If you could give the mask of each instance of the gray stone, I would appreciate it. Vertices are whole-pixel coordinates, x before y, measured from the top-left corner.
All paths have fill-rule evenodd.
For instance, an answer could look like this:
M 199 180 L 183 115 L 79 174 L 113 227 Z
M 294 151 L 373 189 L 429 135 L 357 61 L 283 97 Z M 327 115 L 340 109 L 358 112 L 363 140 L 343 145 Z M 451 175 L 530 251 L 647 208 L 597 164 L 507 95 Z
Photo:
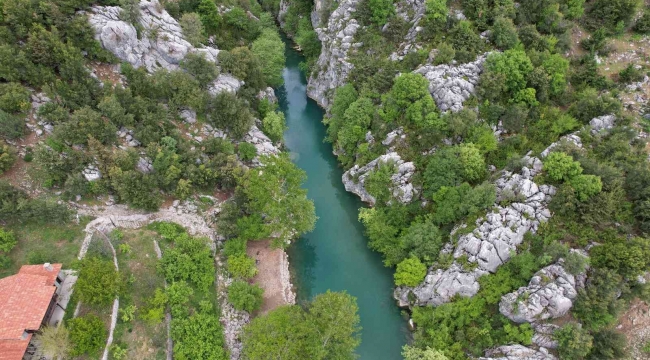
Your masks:
M 604 131 L 612 129 L 614 127 L 616 116 L 609 114 L 611 115 L 606 115 L 598 117 L 592 119 L 589 124 L 591 128 L 591 133 L 595 135 Z
M 262 90 L 258 93 L 257 98 L 260 100 L 266 100 L 270 103 L 276 103 L 279 101 L 278 100 L 273 89 L 274 88 L 268 87 L 266 89 Z
M 429 90 L 440 110 L 456 112 L 463 108 L 463 102 L 467 100 L 475 92 L 475 88 L 483 71 L 483 67 L 488 54 L 485 54 L 480 56 L 473 62 L 456 66 L 448 65 L 428 65 L 422 66 L 413 72 L 422 75 L 430 82 Z
M 92 165 L 89 165 L 84 169 L 82 173 L 85 179 L 90 182 L 98 180 L 101 178 L 101 174 L 97 166 L 90 164 Z
M 411 162 L 404 162 L 396 152 L 391 152 L 381 156 L 362 167 L 356 165 L 344 173 L 342 178 L 346 191 L 351 192 L 359 196 L 361 200 L 371 205 L 375 204 L 376 200 L 373 196 L 369 194 L 365 188 L 365 180 L 370 173 L 377 168 L 386 164 L 391 164 L 396 167 L 396 171 L 391 177 L 391 181 L 393 185 L 391 191 L 394 198 L 401 203 L 405 204 L 410 202 L 419 194 L 419 190 L 414 188 L 410 181 L 415 172 L 415 165 Z
M 136 165 L 136 170 L 137 170 L 145 174 L 147 174 L 153 172 L 153 166 L 152 162 L 149 158 L 145 157 L 140 157 Z
M 183 109 L 185 110 L 181 110 L 179 114 L 181 118 L 185 123 L 192 124 L 196 123 L 197 119 L 197 115 L 195 111 L 188 109 Z
M 553 264 L 538 271 L 533 277 L 527 287 L 521 287 L 517 291 L 504 295 L 501 300 L 499 305 L 499 309 L 502 314 L 517 323 L 529 322 L 530 323 L 542 320 L 558 318 L 567 314 L 573 304 L 573 300 L 577 297 L 576 280 L 574 275 L 567 273 L 561 264 Z
M 486 357 L 480 357 L 479 360 L 557 360 L 556 357 L 549 353 L 547 349 L 542 347 L 538 351 L 521 345 L 505 345 L 486 351 Z
M 257 151 L 257 155 L 253 162 L 254 165 L 259 165 L 259 156 L 264 155 L 276 155 L 280 153 L 280 151 L 273 143 L 257 126 L 253 125 L 247 134 L 244 136 L 243 141 L 247 142 L 254 145 Z

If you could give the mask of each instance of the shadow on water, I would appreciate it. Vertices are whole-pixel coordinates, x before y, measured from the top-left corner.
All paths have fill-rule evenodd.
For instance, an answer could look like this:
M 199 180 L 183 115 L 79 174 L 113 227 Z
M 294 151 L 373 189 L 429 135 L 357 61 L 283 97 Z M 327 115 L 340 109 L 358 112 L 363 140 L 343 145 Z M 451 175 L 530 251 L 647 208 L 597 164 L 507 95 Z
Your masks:
M 317 104 L 306 96 L 306 79 L 298 67 L 303 58 L 287 43 L 287 65 L 283 72 L 285 84 L 278 92 L 280 107 L 286 116 L 288 129 L 285 133 L 285 142 L 295 163 L 307 173 L 307 180 L 304 186 L 308 189 L 308 197 L 314 201 L 318 218 L 314 231 L 302 237 L 288 250 L 299 302 L 306 301 L 316 295 L 328 291 L 346 291 L 357 298 L 362 328 L 362 342 L 357 351 L 361 360 L 392 360 L 401 359 L 401 348 L 406 342 L 409 335 L 406 324 L 392 298 L 393 282 L 392 271 L 383 266 L 380 255 L 370 250 L 363 232 L 363 227 L 358 220 L 358 211 L 363 205 L 357 197 L 345 191 L 341 179 L 343 172 L 338 166 L 330 144 L 322 142 L 327 132 L 322 121 L 324 113 Z

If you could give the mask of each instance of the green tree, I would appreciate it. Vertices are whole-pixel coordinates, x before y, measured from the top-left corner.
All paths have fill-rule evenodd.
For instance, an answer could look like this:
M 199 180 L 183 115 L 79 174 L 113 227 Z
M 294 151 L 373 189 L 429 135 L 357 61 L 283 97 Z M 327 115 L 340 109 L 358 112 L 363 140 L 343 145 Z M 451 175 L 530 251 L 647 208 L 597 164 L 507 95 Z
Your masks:
M 5 253 L 9 253 L 17 244 L 17 240 L 13 232 L 12 231 L 8 231 L 3 228 L 0 228 L 0 251 L 4 252 Z
M 217 360 L 225 360 L 229 358 L 228 354 L 225 348 L 225 341 L 222 326 L 212 304 L 206 300 L 199 303 L 199 309 L 187 317 L 173 317 L 171 324 L 171 336 L 174 343 L 174 358 L 181 360 L 202 359 Z
M 434 33 L 445 28 L 449 11 L 445 0 L 427 0 L 425 3 L 425 13 L 424 20 L 422 23 L 425 28 L 426 28 L 427 32 Z
M 211 100 L 208 106 L 208 121 L 217 128 L 228 130 L 236 139 L 243 137 L 250 129 L 254 122 L 254 119 L 246 103 L 235 95 L 228 92 L 221 92 Z
M 191 44 L 196 47 L 200 46 L 204 41 L 204 28 L 202 22 L 201 16 L 198 14 L 193 12 L 191 13 L 184 13 L 179 21 L 179 25 L 181 26 L 185 39 Z
M 246 161 L 250 161 L 254 159 L 257 155 L 257 148 L 252 144 L 244 142 L 243 142 L 238 145 L 238 153 L 241 160 Z
M 68 325 L 70 342 L 72 346 L 70 353 L 71 356 L 80 356 L 85 354 L 94 357 L 98 357 L 101 350 L 105 345 L 108 332 L 102 320 L 95 315 L 90 314 L 84 316 L 75 318 L 69 321 Z M 112 268 L 112 263 L 110 267 Z
M 358 93 L 352 84 L 347 84 L 336 89 L 330 112 L 331 112 L 331 117 L 323 119 L 324 123 L 328 125 L 327 132 L 327 140 L 332 143 L 336 143 L 339 131 L 345 122 L 344 114 L 351 104 L 355 102 L 358 98 Z
M 138 22 L 140 17 L 140 13 L 139 2 L 138 0 L 120 0 L 120 4 L 122 9 L 120 16 L 122 20 L 131 24 L 138 28 L 139 26 Z
M 160 271 L 168 281 L 188 281 L 202 291 L 206 291 L 214 282 L 214 263 L 212 254 L 204 238 L 195 238 L 190 236 L 186 233 L 182 233 L 174 238 L 174 246 L 164 250 L 163 256 L 158 265 Z
M 316 220 L 313 202 L 307 198 L 306 191 L 301 186 L 305 178 L 305 173 L 294 165 L 286 154 L 281 154 L 277 156 L 260 156 L 263 171 L 253 170 L 245 173 L 238 182 L 238 191 L 245 195 L 248 201 L 248 207 L 252 213 L 264 214 L 265 226 L 274 236 L 273 245 L 281 247 L 287 246 L 289 240 L 301 234 L 312 230 Z
M 345 292 L 332 292 L 328 290 L 326 293 L 317 295 L 312 301 L 309 307 L 308 320 L 312 327 L 317 329 L 319 343 L 323 351 L 323 359 L 356 359 L 354 352 L 361 341 L 360 335 L 361 327 L 359 326 L 360 320 L 358 313 L 358 307 L 355 298 Z
M 424 279 L 426 275 L 427 271 L 426 265 L 422 263 L 419 259 L 415 257 L 411 257 L 404 260 L 397 265 L 395 275 L 394 273 L 395 284 L 399 286 L 404 285 L 413 287 L 419 285 Z
M 277 32 L 266 28 L 262 33 L 252 44 L 251 50 L 259 59 L 264 77 L 265 82 L 272 87 L 279 87 L 283 82 L 282 73 L 286 59 L 285 58 L 285 47 L 284 43 Z
M 0 110 L 10 113 L 18 113 L 27 111 L 31 105 L 29 93 L 20 83 L 7 83 L 5 84 L 0 84 Z
M 576 193 L 577 198 L 581 201 L 586 201 L 590 198 L 600 193 L 602 189 L 602 182 L 600 177 L 594 175 L 590 175 L 580 174 L 570 179 L 569 183 Z
M 411 223 L 409 227 L 402 232 L 399 240 L 405 257 L 418 257 L 425 265 L 432 265 L 437 259 L 444 242 L 443 238 L 443 234 L 430 218 L 425 220 Z M 400 257 L 399 261 L 403 260 Z
M 504 50 L 510 49 L 514 47 L 519 41 L 516 29 L 511 19 L 502 17 L 499 17 L 495 20 L 490 37 L 491 35 L 491 40 L 497 48 Z
M 63 323 L 58 326 L 48 326 L 42 327 L 36 337 L 39 343 L 39 347 L 43 354 L 52 358 L 64 358 L 68 356 L 71 350 L 70 337 L 68 329 Z
M 213 62 L 206 60 L 205 55 L 200 53 L 191 53 L 186 55 L 180 64 L 181 68 L 191 74 L 201 87 L 205 89 L 211 83 L 216 79 L 219 74 L 217 66 Z
M 409 345 L 405 345 L 402 350 L 402 355 L 405 360 L 449 360 L 441 351 L 436 350 L 429 347 L 423 350 L 419 348 Z
M 277 142 L 282 140 L 284 132 L 287 128 L 285 120 L 284 113 L 280 112 L 271 111 L 267 113 L 262 122 L 263 128 L 265 133 L 269 136 L 272 141 Z
M 395 11 L 394 6 L 392 0 L 367 0 L 371 13 L 371 20 L 375 25 L 382 26 L 387 23 L 389 18 L 393 15 Z
M 584 329 L 579 324 L 569 323 L 553 333 L 553 337 L 558 341 L 558 352 L 562 359 L 573 360 L 577 360 L 584 359 L 590 352 L 593 342 L 593 337 Z
M 13 165 L 16 159 L 14 151 L 6 144 L 0 143 L 0 174 L 1 174 L 10 169 Z
M 504 75 L 505 84 L 505 88 L 508 95 L 513 96 L 520 91 L 526 89 L 526 78 L 533 70 L 533 66 L 525 51 L 518 49 L 511 49 L 501 53 L 493 53 L 489 55 L 486 64 L 488 72 Z
M 207 35 L 215 35 L 218 31 L 220 24 L 222 20 L 220 16 L 216 5 L 214 1 L 210 0 L 200 0 L 197 9 L 199 15 L 204 29 Z
M 280 358 L 288 360 L 317 359 L 323 359 L 316 329 L 310 325 L 306 318 L 305 312 L 299 306 L 291 305 L 277 308 L 265 315 L 254 318 L 244 329 L 242 336 L 243 352 L 244 357 L 250 359 L 275 359 Z
M 623 359 L 628 356 L 628 352 L 626 351 L 627 345 L 627 340 L 625 335 L 613 329 L 604 329 L 597 332 L 593 335 L 593 346 L 587 359 L 592 360 L 606 360 Z
M 8 139 L 16 139 L 21 137 L 24 133 L 25 125 L 25 121 L 19 116 L 15 116 L 4 111 L 0 110 L 0 137 Z
M 573 158 L 565 153 L 561 152 L 551 152 L 544 161 L 544 168 L 549 178 L 555 181 L 568 181 L 581 174 L 583 170 L 579 163 L 573 160 Z
M 234 281 L 228 288 L 228 301 L 238 310 L 243 310 L 252 313 L 260 308 L 262 304 L 264 290 L 257 285 L 252 285 L 242 281 Z
M 227 263 L 228 272 L 236 278 L 249 279 L 257 274 L 257 270 L 254 259 L 244 254 L 240 255 L 228 257 Z
M 595 30 L 602 27 L 606 28 L 610 33 L 621 32 L 631 21 L 639 4 L 638 0 L 594 0 L 586 12 L 585 23 L 590 30 Z
M 79 276 L 77 281 L 74 286 L 74 290 L 80 301 L 93 305 L 109 305 L 120 293 L 123 289 L 123 281 L 112 262 L 95 257 L 89 257 L 82 260 L 79 265 Z M 103 241 L 101 239 L 95 241 Z
M 106 119 L 99 113 L 93 110 L 89 107 L 84 107 L 74 112 L 71 116 L 69 121 L 56 127 L 55 130 L 55 137 L 71 143 L 83 145 L 87 144 L 90 135 L 104 144 L 112 144 L 116 139 L 116 134 L 117 130 L 116 126 Z

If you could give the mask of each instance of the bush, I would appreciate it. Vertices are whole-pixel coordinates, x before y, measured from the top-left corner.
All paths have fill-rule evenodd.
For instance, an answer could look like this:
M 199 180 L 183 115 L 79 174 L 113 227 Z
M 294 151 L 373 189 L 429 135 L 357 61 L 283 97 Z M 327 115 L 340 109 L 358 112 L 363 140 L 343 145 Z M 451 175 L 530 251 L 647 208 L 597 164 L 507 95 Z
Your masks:
M 273 30 L 264 30 L 262 34 L 252 44 L 251 50 L 258 58 L 260 62 L 265 81 L 269 86 L 276 87 L 280 86 L 283 82 L 282 73 L 285 62 L 285 45 L 277 32 Z
M 496 19 L 492 28 L 491 36 L 491 40 L 497 48 L 504 50 L 510 49 L 514 47 L 519 41 L 516 29 L 511 19 L 500 17 Z
M 395 284 L 399 286 L 403 285 L 413 287 L 419 285 L 423 281 L 425 277 L 427 272 L 427 267 L 417 258 L 413 257 L 404 260 L 397 265 L 395 275 L 394 273 Z
M 196 13 L 184 13 L 179 21 L 179 24 L 183 30 L 183 34 L 186 40 L 191 44 L 196 47 L 200 46 L 204 39 L 204 30 L 200 15 Z
M 0 174 L 1 174 L 10 169 L 13 165 L 16 159 L 13 150 L 6 144 L 0 143 Z
M 31 107 L 30 94 L 28 90 L 18 83 L 8 83 L 4 84 L 0 84 L 0 110 L 10 113 L 21 113 L 26 111 Z
M 123 280 L 116 270 L 112 261 L 102 260 L 96 257 L 87 257 L 80 262 L 79 267 L 79 277 L 74 286 L 75 293 L 80 301 L 93 305 L 97 305 L 106 306 L 112 303 L 115 298 L 119 295 L 123 288 Z M 105 239 L 101 238 L 94 241 L 102 241 Z
M 16 139 L 22 137 L 24 133 L 25 125 L 25 121 L 21 117 L 12 115 L 4 111 L 0 110 L 0 137 L 8 139 Z
M 582 173 L 582 168 L 578 162 L 573 160 L 573 158 L 565 153 L 561 152 L 553 152 L 548 155 L 544 161 L 544 169 L 548 177 L 554 181 L 568 181 Z
M 578 324 L 571 323 L 566 325 L 554 332 L 553 336 L 558 342 L 558 353 L 562 359 L 573 360 L 577 360 L 584 359 L 589 353 L 593 343 L 593 337 Z
M 643 80 L 644 75 L 641 69 L 637 69 L 636 65 L 631 63 L 624 69 L 619 73 L 619 81 L 623 83 L 628 83 L 637 82 Z
M 205 89 L 211 83 L 216 79 L 219 74 L 217 66 L 213 62 L 206 60 L 205 55 L 200 53 L 189 53 L 180 63 L 181 68 L 191 74 L 201 87 Z
M 233 277 L 238 278 L 245 279 L 249 279 L 256 275 L 257 271 L 256 265 L 254 259 L 245 255 L 239 255 L 228 258 L 227 263 L 227 270 Z
M 242 161 L 250 161 L 256 157 L 257 155 L 257 151 L 256 147 L 252 144 L 245 142 L 243 142 L 238 145 L 238 154 Z
M 214 282 L 214 262 L 211 251 L 207 245 L 205 239 L 190 237 L 186 232 L 173 237 L 174 246 L 164 250 L 162 259 L 158 263 L 159 268 L 164 275 L 167 281 L 188 281 L 202 291 L 206 291 Z
M 649 12 L 646 8 L 646 11 L 644 11 L 643 16 L 639 19 L 637 21 L 634 26 L 634 31 L 635 31 L 642 34 L 646 34 L 650 33 L 650 11 Z
M 69 355 L 76 356 L 87 355 L 91 357 L 99 357 L 100 351 L 105 347 L 107 336 L 107 330 L 104 324 L 99 317 L 91 314 L 69 320 L 68 324 L 70 340 L 73 348 Z
M 264 131 L 269 137 L 272 141 L 277 142 L 282 140 L 284 132 L 287 128 L 284 113 L 280 112 L 268 112 L 264 118 L 262 122 Z
M 588 9 L 586 14 L 585 23 L 590 30 L 595 30 L 602 27 L 606 28 L 610 33 L 621 32 L 629 24 L 633 17 L 640 1 L 634 0 L 595 0 Z
M 8 231 L 0 227 L 0 252 L 9 253 L 17 244 L 17 240 L 13 232 L 12 231 Z
M 242 281 L 234 281 L 228 288 L 228 301 L 238 310 L 243 310 L 252 313 L 260 308 L 262 304 L 264 290 L 257 285 L 252 285 Z

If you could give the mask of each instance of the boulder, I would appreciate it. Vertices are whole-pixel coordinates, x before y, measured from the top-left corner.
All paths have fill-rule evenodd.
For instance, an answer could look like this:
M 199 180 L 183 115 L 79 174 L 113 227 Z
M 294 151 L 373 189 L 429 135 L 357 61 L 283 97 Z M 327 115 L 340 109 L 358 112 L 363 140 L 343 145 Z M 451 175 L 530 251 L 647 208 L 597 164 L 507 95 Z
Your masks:
M 361 200 L 371 205 L 375 204 L 376 200 L 373 196 L 369 194 L 365 188 L 365 181 L 370 172 L 385 164 L 393 164 L 396 168 L 396 172 L 391 176 L 392 188 L 392 195 L 400 202 L 405 204 L 410 202 L 419 194 L 419 190 L 414 188 L 410 181 L 415 171 L 415 165 L 411 162 L 404 162 L 396 152 L 391 152 L 381 156 L 362 167 L 356 165 L 344 173 L 342 178 L 346 191 L 351 192 L 359 196 Z
M 240 80 L 229 74 L 220 74 L 214 82 L 208 86 L 208 91 L 212 96 L 216 95 L 222 92 L 226 92 L 235 93 L 244 85 L 244 81 Z
M 279 102 L 272 87 L 267 87 L 266 89 L 262 90 L 258 93 L 257 98 L 260 100 L 266 100 L 270 103 L 275 103 Z
M 518 344 L 516 345 L 505 345 L 486 351 L 485 357 L 480 357 L 479 360 L 557 360 L 556 357 L 549 353 L 547 349 L 542 347 L 538 351 Z
M 520 323 L 527 322 L 531 323 L 542 320 L 558 318 L 567 314 L 573 304 L 573 300 L 577 297 L 576 278 L 571 274 L 567 273 L 561 264 L 553 264 L 542 269 L 537 272 L 530 281 L 528 286 L 519 288 L 517 291 L 504 295 L 499 304 L 499 309 L 502 314 L 515 322 Z
M 140 171 L 142 173 L 147 174 L 153 172 L 154 168 L 153 167 L 152 160 L 146 157 L 140 157 L 137 162 L 136 165 L 136 170 Z
M 189 109 L 185 109 L 180 111 L 179 115 L 184 122 L 188 124 L 192 124 L 196 123 L 197 119 L 197 115 L 195 111 Z
M 413 72 L 422 75 L 430 82 L 429 90 L 439 109 L 444 112 L 447 111 L 457 112 L 463 108 L 463 103 L 473 95 L 481 74 L 488 54 L 483 54 L 473 62 L 456 66 L 448 65 L 423 65 Z
M 555 331 L 561 327 L 553 324 L 540 324 L 534 323 L 533 328 L 535 332 L 532 339 L 532 343 L 540 347 L 543 347 L 549 349 L 557 349 L 558 345 L 558 341 L 553 336 Z
M 84 177 L 87 181 L 92 182 L 100 179 L 101 178 L 101 174 L 99 170 L 96 165 L 92 164 L 86 167 L 82 172 L 82 173 Z
M 609 130 L 613 128 L 615 123 L 616 116 L 611 114 L 610 115 L 606 115 L 598 117 L 592 119 L 589 124 L 591 128 L 591 133 L 595 135 L 596 134 Z

